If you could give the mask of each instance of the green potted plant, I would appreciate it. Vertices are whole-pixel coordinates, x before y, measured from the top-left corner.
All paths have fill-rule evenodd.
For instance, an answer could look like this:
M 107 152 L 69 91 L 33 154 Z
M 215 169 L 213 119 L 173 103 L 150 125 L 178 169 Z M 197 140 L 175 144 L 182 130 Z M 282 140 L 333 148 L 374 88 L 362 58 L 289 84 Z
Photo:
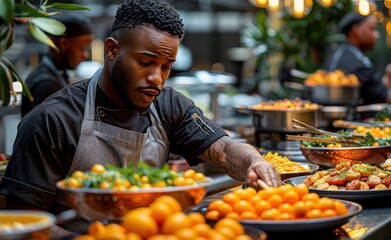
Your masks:
M 1 0 L 0 3 L 0 100 L 3 106 L 7 106 L 10 104 L 12 96 L 16 101 L 16 93 L 13 87 L 13 82 L 19 81 L 22 84 L 23 94 L 33 100 L 28 88 L 24 83 L 22 78 L 11 61 L 4 57 L 4 53 L 11 47 L 14 42 L 15 37 L 15 28 L 20 24 L 27 24 L 29 33 L 38 41 L 56 49 L 57 48 L 48 36 L 47 33 L 54 35 L 61 35 L 65 30 L 65 26 L 60 22 L 49 17 L 56 14 L 61 14 L 57 11 L 49 12 L 49 9 L 70 10 L 91 10 L 88 8 L 80 5 L 67 3 L 59 3 L 55 2 L 49 4 L 47 0 L 37 7 L 26 0 L 22 0 L 18 2 L 14 0 Z

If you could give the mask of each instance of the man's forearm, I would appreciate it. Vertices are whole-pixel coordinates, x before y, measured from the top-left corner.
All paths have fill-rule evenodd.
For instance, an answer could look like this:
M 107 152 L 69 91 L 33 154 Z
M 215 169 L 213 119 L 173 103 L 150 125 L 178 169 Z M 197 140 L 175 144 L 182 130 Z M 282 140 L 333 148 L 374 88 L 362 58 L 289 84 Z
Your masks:
M 227 137 L 222 137 L 211 145 L 200 157 L 203 161 L 214 163 L 222 167 L 226 171 L 229 176 L 238 180 L 243 181 L 246 179 L 246 174 L 247 170 L 251 164 L 255 162 L 260 160 L 260 154 L 255 148 L 250 145 L 236 142 L 231 139 Z

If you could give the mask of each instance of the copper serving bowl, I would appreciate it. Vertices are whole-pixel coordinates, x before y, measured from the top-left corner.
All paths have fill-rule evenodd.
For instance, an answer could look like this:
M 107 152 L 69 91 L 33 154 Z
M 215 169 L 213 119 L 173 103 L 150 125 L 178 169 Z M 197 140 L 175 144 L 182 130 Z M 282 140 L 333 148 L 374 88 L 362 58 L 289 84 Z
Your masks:
M 346 161 L 348 161 L 354 164 L 367 163 L 373 165 L 378 165 L 382 163 L 390 156 L 391 152 L 391 146 L 374 146 L 372 147 L 349 147 L 337 148 L 315 147 L 301 147 L 301 151 L 307 160 L 315 164 L 325 167 L 335 167 L 339 163 Z
M 125 190 L 126 191 L 96 189 L 90 188 L 76 188 L 62 187 L 61 184 L 57 183 L 57 187 L 64 193 L 65 199 L 69 206 L 77 211 L 79 215 L 87 219 L 94 220 L 109 220 L 120 221 L 127 212 L 135 208 L 146 207 L 153 202 L 156 197 L 163 195 L 169 195 L 177 199 L 181 205 L 183 210 L 187 210 L 192 206 L 201 202 L 206 192 L 206 187 L 212 182 L 212 178 L 206 178 L 205 181 L 196 185 L 164 187 L 160 188 L 145 188 Z
M 319 169 L 319 166 L 317 165 L 306 163 L 299 163 L 300 165 L 308 168 L 310 170 L 306 171 L 296 172 L 291 172 L 279 173 L 280 176 L 282 181 L 286 179 L 292 178 L 295 177 L 310 175 L 312 174 Z
M 49 236 L 50 228 L 54 225 L 56 220 L 55 216 L 51 214 L 46 212 L 26 210 L 0 210 L 0 239 L 7 240 L 17 240 L 21 239 L 40 240 L 49 240 Z

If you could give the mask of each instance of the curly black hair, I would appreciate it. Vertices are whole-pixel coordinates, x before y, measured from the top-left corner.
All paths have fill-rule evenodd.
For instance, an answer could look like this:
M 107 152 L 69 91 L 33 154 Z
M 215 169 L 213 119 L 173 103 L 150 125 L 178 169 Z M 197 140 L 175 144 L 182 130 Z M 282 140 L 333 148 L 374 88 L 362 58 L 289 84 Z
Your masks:
M 159 0 L 127 0 L 118 7 L 114 22 L 111 31 L 112 35 L 116 30 L 121 29 L 133 29 L 147 24 L 151 24 L 156 28 L 162 31 L 167 32 L 174 36 L 178 36 L 181 41 L 184 35 L 184 26 L 181 18 L 178 12 L 171 6 L 167 3 Z

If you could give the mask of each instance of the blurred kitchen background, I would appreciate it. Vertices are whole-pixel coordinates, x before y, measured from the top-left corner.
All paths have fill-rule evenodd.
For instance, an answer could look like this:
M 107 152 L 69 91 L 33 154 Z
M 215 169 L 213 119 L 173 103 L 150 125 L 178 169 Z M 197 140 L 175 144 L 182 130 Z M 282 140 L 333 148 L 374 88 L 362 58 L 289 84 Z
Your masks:
M 291 75 L 291 70 L 295 69 L 307 73 L 312 73 L 321 68 L 326 51 L 344 39 L 336 32 L 336 24 L 345 12 L 363 4 L 378 18 L 378 26 L 381 37 L 375 50 L 370 53 L 371 58 L 379 71 L 383 71 L 385 65 L 391 61 L 390 46 L 391 23 L 390 14 L 391 0 L 370 2 L 366 0 L 353 1 L 349 0 L 287 0 L 283 1 L 273 0 L 266 1 L 258 0 L 168 0 L 182 15 L 186 31 L 172 74 L 167 84 L 176 88 L 193 99 L 209 117 L 217 121 L 237 139 L 251 143 L 253 128 L 252 117 L 229 110 L 232 106 L 257 104 L 263 101 L 301 96 L 296 92 L 283 86 L 285 82 L 301 80 Z M 91 11 L 80 11 L 80 13 L 89 16 L 93 24 L 96 38 L 92 44 L 90 61 L 82 62 L 72 76 L 73 82 L 90 77 L 103 62 L 104 58 L 103 42 L 111 26 L 116 9 L 123 0 L 70 0 L 57 2 L 75 3 L 91 8 Z M 38 65 L 42 56 L 47 50 L 47 46 L 38 42 L 29 36 L 26 26 L 21 25 L 16 28 L 16 39 L 11 49 L 7 50 L 5 56 L 15 64 L 22 77 L 26 77 L 29 72 Z M 11 155 L 17 125 L 20 120 L 20 101 L 6 107 L 0 106 L 0 152 Z M 294 12 L 293 1 L 300 1 L 303 5 L 303 14 Z M 41 1 L 31 0 L 31 4 L 38 5 Z M 267 7 L 259 7 L 266 3 Z M 65 15 L 68 11 L 62 11 Z

